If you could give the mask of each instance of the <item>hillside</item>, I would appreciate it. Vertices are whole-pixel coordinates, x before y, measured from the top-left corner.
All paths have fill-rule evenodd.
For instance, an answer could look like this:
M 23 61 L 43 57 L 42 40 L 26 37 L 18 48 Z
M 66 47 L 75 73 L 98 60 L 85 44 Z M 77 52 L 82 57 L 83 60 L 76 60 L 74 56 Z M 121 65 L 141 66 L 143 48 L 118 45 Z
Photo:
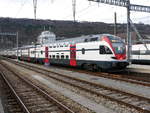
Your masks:
M 24 19 L 5 18 L 0 18 L 0 32 L 18 32 L 19 34 L 19 46 L 29 44 L 31 44 L 31 42 L 35 42 L 36 41 L 36 37 L 44 30 L 49 30 L 49 27 L 55 33 L 57 37 L 74 37 L 82 35 L 92 34 L 103 33 L 108 33 L 113 34 L 113 24 L 108 24 L 100 22 L 78 22 L 66 21 L 48 20 L 42 20 Z M 12 36 L 8 36 L 4 38 L 4 36 L 0 36 L 0 42 L 1 48 L 5 48 L 14 47 L 17 45 L 13 42 L 15 42 L 15 38 L 12 38 Z M 150 34 L 150 25 L 138 24 L 136 24 L 136 26 L 142 35 L 143 34 Z M 125 33 L 126 31 L 126 24 L 118 24 L 118 33 Z

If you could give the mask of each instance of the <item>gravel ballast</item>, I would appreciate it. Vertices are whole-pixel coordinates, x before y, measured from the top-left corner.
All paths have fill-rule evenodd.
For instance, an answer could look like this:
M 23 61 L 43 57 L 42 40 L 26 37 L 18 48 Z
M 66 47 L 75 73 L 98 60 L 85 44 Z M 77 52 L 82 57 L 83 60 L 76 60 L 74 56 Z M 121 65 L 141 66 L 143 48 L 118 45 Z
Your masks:
M 39 67 L 54 71 L 55 72 L 59 72 L 59 73 L 74 77 L 81 78 L 85 80 L 87 80 L 97 83 L 102 84 L 106 86 L 110 87 L 110 86 L 114 88 L 116 87 L 116 89 L 119 87 L 119 89 L 123 90 L 126 89 L 126 93 L 127 92 L 131 93 L 130 90 L 134 89 L 134 87 L 138 88 L 141 90 L 136 90 L 136 92 L 143 95 L 144 94 L 140 92 L 140 93 L 137 91 L 143 91 L 144 89 L 144 93 L 147 89 L 149 90 L 145 93 L 147 94 L 145 95 L 150 95 L 147 93 L 148 91 L 150 94 L 150 88 L 148 87 L 133 84 L 120 81 L 114 80 L 109 79 L 101 77 L 97 77 L 86 74 L 70 71 L 56 68 L 50 67 L 46 68 L 46 67 L 41 66 Z M 26 74 L 26 72 L 31 75 L 32 75 L 32 77 L 40 82 L 43 81 L 45 81 L 41 83 L 48 85 L 46 86 L 50 86 L 52 88 L 51 86 L 54 86 L 51 84 L 55 82 L 50 82 L 49 80 L 44 77 L 41 77 L 41 75 L 33 72 L 31 71 L 27 71 L 26 69 L 22 69 L 23 68 L 17 67 L 21 69 L 18 69 L 21 70 L 25 72 Z M 108 106 L 108 108 L 113 108 L 118 107 L 117 105 L 111 102 L 106 102 L 106 103 L 105 106 L 105 107 Z M 123 112 L 121 108 L 120 111 L 118 108 L 117 113 L 130 113 L 134 112 L 135 113 L 134 109 L 133 111 L 131 110 L 127 110 L 127 107 L 126 109 L 125 107 Z M 105 99 L 104 100 L 102 99 L 98 99 L 94 101 L 92 101 L 92 102 L 91 106 L 92 105 L 96 106 L 94 104 L 100 105 L 101 101 L 106 101 Z M 76 91 L 73 92 L 66 93 L 68 94 L 62 93 L 62 94 L 66 96 L 69 94 L 70 96 L 71 94 L 77 92 L 75 93 L 79 95 L 80 96 L 82 96 L 78 94 L 80 94 L 80 92 Z M 69 90 L 69 88 L 67 89 L 68 91 L 66 91 L 65 85 L 62 85 L 62 92 L 68 92 Z M 55 84 L 55 87 L 61 87 L 59 86 Z M 95 99 L 98 97 L 93 97 L 93 100 Z M 85 95 L 83 99 L 84 100 L 85 100 Z M 87 102 L 90 101 L 92 100 L 88 100 Z M 134 92 L 135 91 L 131 92 L 134 93 Z M 76 97 L 75 100 L 77 100 Z M 94 111 L 97 109 L 93 108 L 95 109 Z M 81 100 L 82 100 L 82 99 L 78 99 Z M 117 86 L 118 84 L 119 86 Z M 150 96 L 147 96 L 149 97 L 150 97 Z M 104 103 L 105 103 L 105 102 L 102 102 Z M 124 107 L 123 105 L 122 107 Z M 129 89 L 129 92 L 128 90 Z M 90 94 L 89 95 L 90 97 Z M 111 104 L 108 104 L 109 103 Z

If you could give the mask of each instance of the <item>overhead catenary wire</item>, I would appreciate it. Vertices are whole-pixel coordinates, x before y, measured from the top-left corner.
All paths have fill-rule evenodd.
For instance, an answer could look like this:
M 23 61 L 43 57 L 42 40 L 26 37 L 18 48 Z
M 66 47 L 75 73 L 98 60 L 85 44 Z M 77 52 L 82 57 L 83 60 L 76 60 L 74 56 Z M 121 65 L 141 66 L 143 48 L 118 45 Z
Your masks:
M 95 4 L 93 5 L 89 5 L 85 8 L 82 9 L 78 11 L 76 11 L 76 17 L 79 17 L 80 14 L 82 15 L 84 15 L 80 13 L 83 13 L 85 11 L 87 11 L 87 9 L 92 8 L 90 7 L 97 5 Z M 71 17 L 72 17 L 72 14 L 70 14 L 66 16 L 65 15 L 64 19 Z M 86 14 L 87 14 L 87 13 L 86 12 Z

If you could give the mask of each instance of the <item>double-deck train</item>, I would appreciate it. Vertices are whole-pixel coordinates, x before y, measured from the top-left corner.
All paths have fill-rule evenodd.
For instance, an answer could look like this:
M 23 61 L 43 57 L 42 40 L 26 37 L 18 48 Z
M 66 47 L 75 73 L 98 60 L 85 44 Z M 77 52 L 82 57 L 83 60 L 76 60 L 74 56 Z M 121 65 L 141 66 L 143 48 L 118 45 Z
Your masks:
M 17 49 L 16 48 L 9 50 L 1 51 L 0 54 L 11 58 L 16 58 L 18 53 L 18 59 L 30 62 L 44 63 L 49 64 L 53 64 L 64 65 L 69 66 L 86 68 L 94 70 L 101 70 L 120 69 L 124 69 L 129 64 L 126 59 L 126 47 L 124 42 L 119 37 L 112 35 L 108 34 L 104 34 L 90 35 L 73 38 L 67 39 L 59 40 L 51 39 L 55 38 L 55 35 L 51 32 L 45 31 L 47 32 L 43 32 L 43 34 L 48 34 L 51 36 L 49 37 L 45 35 L 44 36 L 40 36 L 40 40 L 42 43 L 38 45 L 32 45 L 21 47 L 18 48 L 18 52 Z M 53 41 L 46 41 L 46 39 L 50 39 Z M 50 43 L 43 43 L 43 41 L 48 42 Z

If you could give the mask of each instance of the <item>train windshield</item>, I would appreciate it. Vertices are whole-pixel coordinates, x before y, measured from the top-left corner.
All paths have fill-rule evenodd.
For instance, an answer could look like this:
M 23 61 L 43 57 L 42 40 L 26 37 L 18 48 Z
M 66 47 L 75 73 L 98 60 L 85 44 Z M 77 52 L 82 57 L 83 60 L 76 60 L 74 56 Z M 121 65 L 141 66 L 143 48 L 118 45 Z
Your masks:
M 124 54 L 125 52 L 125 47 L 124 43 L 112 43 L 112 45 L 114 49 L 116 54 Z
M 120 37 L 115 36 L 111 35 L 109 36 L 108 36 L 111 42 L 114 43 L 123 43 L 123 42 Z
M 108 36 L 111 42 L 116 54 L 124 54 L 125 52 L 125 47 L 124 43 L 121 38 L 116 36 L 111 35 L 109 36 Z

